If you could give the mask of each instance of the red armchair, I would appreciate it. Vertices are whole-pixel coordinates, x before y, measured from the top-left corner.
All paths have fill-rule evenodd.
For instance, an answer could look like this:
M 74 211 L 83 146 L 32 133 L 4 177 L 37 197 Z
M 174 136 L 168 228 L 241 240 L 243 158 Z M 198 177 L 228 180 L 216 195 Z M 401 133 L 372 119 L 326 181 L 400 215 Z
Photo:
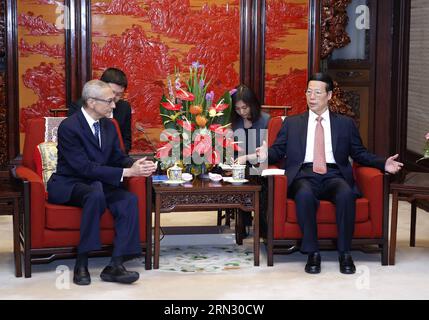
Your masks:
M 23 154 L 22 165 L 16 168 L 16 176 L 24 181 L 24 215 L 21 228 L 21 242 L 23 249 L 24 257 L 25 277 L 31 277 L 31 264 L 47 263 L 60 258 L 74 257 L 76 253 L 76 248 L 79 242 L 80 232 L 81 208 L 69 206 L 51 204 L 47 202 L 46 192 L 42 179 L 37 173 L 33 155 L 38 144 L 44 141 L 45 125 L 45 118 L 29 120 L 26 131 Z M 133 177 L 126 181 L 127 189 L 137 195 L 139 199 L 140 223 L 140 235 L 142 246 L 145 252 L 145 268 L 151 270 L 151 179 L 143 177 Z M 101 218 L 101 239 L 103 247 L 100 251 L 92 253 L 93 256 L 106 255 L 110 253 L 114 235 L 114 222 L 109 210 Z M 118 130 L 117 122 L 113 122 Z
M 363 197 L 356 200 L 356 220 L 352 246 L 353 250 L 358 248 L 366 252 L 381 252 L 381 265 L 387 265 L 388 251 L 388 193 L 387 174 L 383 174 L 379 169 L 354 165 L 353 169 L 356 182 L 362 193 Z M 287 197 L 287 176 L 270 176 L 268 180 L 267 237 L 266 241 L 267 249 L 267 266 L 273 266 L 273 253 L 291 253 L 290 246 L 295 245 L 302 237 L 295 210 L 295 202 Z M 328 201 L 320 201 L 320 206 L 317 212 L 318 236 L 320 245 L 335 243 L 337 236 L 337 230 L 335 218 L 335 205 Z M 268 128 L 269 135 L 268 140 L 268 146 L 272 145 L 282 124 L 282 120 L 279 116 L 271 119 Z

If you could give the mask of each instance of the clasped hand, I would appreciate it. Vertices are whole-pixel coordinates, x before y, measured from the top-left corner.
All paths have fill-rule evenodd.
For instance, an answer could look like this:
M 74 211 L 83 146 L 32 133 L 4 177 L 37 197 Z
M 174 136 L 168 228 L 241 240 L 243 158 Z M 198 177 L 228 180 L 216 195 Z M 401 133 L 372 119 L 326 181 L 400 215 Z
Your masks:
M 142 157 L 144 158 L 138 160 L 134 162 L 131 168 L 124 169 L 124 175 L 125 177 L 134 176 L 144 176 L 146 177 L 151 175 L 157 168 L 156 163 L 153 162 L 149 160 L 146 160 L 146 157 Z

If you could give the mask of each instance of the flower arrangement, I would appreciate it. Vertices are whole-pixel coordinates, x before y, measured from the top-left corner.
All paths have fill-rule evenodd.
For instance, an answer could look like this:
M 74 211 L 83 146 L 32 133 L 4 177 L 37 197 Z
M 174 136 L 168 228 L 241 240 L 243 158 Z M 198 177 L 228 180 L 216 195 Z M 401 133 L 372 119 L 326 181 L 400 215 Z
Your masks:
M 169 77 L 168 82 L 168 98 L 164 94 L 160 104 L 160 112 L 165 130 L 161 134 L 160 138 L 161 144 L 157 150 L 156 157 L 161 162 L 161 168 L 165 169 L 177 163 L 188 172 L 195 174 L 207 173 L 214 165 L 224 162 L 232 157 L 233 153 L 239 149 L 238 145 L 234 142 L 232 130 L 230 129 L 231 97 L 232 92 L 227 92 L 215 102 L 213 91 L 208 92 L 210 81 L 208 81 L 204 66 L 195 61 L 189 68 L 189 77 L 186 84 L 182 83 L 179 71 L 175 71 L 174 88 Z

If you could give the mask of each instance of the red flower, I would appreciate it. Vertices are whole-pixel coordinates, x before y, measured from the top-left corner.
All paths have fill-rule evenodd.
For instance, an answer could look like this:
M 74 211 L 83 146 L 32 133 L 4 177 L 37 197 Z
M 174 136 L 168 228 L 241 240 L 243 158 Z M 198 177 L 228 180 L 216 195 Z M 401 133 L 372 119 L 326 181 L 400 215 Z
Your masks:
M 191 157 L 192 155 L 192 153 L 194 149 L 194 144 L 190 143 L 192 144 L 187 145 L 189 146 L 184 146 L 183 149 L 183 157 L 186 158 Z
M 215 149 L 212 153 L 211 165 L 212 164 L 219 164 L 221 162 L 220 153 L 216 150 Z
M 223 148 L 231 148 L 235 151 L 242 151 L 242 148 L 237 144 L 239 143 L 235 142 L 231 139 L 226 138 L 222 136 L 218 136 L 217 139 L 217 143 L 223 146 Z
M 221 124 L 213 124 L 209 126 L 209 130 L 213 132 L 216 132 L 219 127 L 221 127 Z
M 208 152 L 212 149 L 212 142 L 211 135 L 207 135 L 197 134 L 194 141 L 195 145 L 194 149 L 199 155 L 204 154 Z
M 161 104 L 165 109 L 173 111 L 177 111 L 181 109 L 182 106 L 179 104 L 174 104 L 171 102 L 162 102 Z
M 161 146 L 157 148 L 156 154 L 156 158 L 161 159 L 168 157 L 170 152 L 172 148 L 172 146 L 171 144 L 167 142 L 168 143 L 161 144 Z
M 216 112 L 220 112 L 228 108 L 230 106 L 227 104 L 217 104 L 215 107 Z
M 161 132 L 161 136 L 160 137 L 161 141 L 167 141 L 166 143 L 170 142 L 168 141 L 176 142 L 180 142 L 180 136 L 176 134 L 174 134 L 167 130 L 165 130 Z
M 193 101 L 194 99 L 194 95 L 191 93 L 184 90 L 180 88 L 176 91 L 176 97 L 181 100 L 189 101 Z
M 177 119 L 176 122 L 183 128 L 188 131 L 194 131 L 195 129 L 195 124 L 193 123 L 191 123 L 187 121 L 182 121 L 184 120 Z

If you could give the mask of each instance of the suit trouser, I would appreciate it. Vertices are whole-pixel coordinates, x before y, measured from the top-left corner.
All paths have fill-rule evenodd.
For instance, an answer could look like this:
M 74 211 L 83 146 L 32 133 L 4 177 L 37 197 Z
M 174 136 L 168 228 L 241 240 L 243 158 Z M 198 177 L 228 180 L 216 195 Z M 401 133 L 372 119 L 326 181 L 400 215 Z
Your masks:
M 82 216 L 80 230 L 80 242 L 78 248 L 78 253 L 85 253 L 91 251 L 101 249 L 100 230 L 100 220 L 107 207 L 110 210 L 114 218 L 115 232 L 113 257 L 133 255 L 139 255 L 142 251 L 140 243 L 138 205 L 138 200 L 136 195 L 121 188 L 107 185 L 97 181 L 89 185 L 82 183 L 77 183 L 73 189 L 70 201 L 66 204 L 82 207 Z
M 317 229 L 317 218 L 316 214 L 321 200 L 327 200 L 333 202 L 336 207 L 336 220 L 338 236 L 337 243 L 337 248 L 339 252 L 350 252 L 355 222 L 355 201 L 357 196 L 353 190 L 343 177 L 338 168 L 328 168 L 326 174 L 322 175 L 313 172 L 312 166 L 303 166 L 300 170 L 289 188 L 289 197 L 294 199 L 296 208 L 298 223 L 303 234 L 301 249 L 302 252 L 312 252 L 319 251 Z

